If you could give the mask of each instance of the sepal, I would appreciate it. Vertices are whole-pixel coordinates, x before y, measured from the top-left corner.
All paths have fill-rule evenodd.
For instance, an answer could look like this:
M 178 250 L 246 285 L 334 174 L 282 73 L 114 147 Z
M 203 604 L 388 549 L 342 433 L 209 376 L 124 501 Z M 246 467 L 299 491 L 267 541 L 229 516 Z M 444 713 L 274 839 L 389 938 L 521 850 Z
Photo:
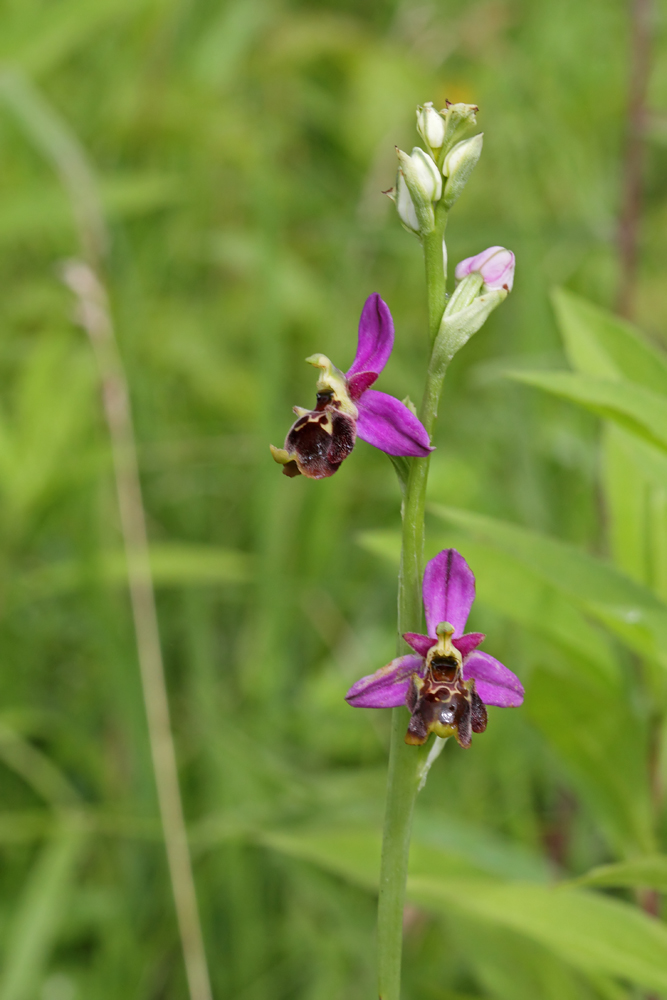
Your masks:
M 427 102 L 422 106 L 417 107 L 417 131 L 427 146 L 436 154 L 440 151 L 444 144 L 446 132 L 445 121 L 441 113 L 435 110 L 432 102 Z
M 473 679 L 480 697 L 485 704 L 500 707 L 518 707 L 523 703 L 525 690 L 518 677 L 502 663 L 490 655 L 480 650 L 476 650 L 465 658 L 463 669 L 463 678 L 468 683 Z
M 419 420 L 405 405 L 394 397 L 379 391 L 369 388 L 357 402 L 358 412 L 356 427 L 358 436 L 363 440 L 390 455 L 401 456 L 424 457 L 434 450 L 431 446 L 428 433 Z
M 471 305 L 452 314 L 446 310 L 434 344 L 432 362 L 437 370 L 448 365 L 454 356 L 482 326 L 490 314 L 504 301 L 508 294 L 505 289 L 491 291 L 474 299 Z
M 447 102 L 447 106 L 440 113 L 445 123 L 445 135 L 443 145 L 443 154 L 446 155 L 449 151 L 462 136 L 467 129 L 476 125 L 476 114 L 479 108 L 475 105 L 460 103 L 451 103 Z
M 433 203 L 439 201 L 442 194 L 442 177 L 433 159 L 419 147 L 415 147 L 410 155 L 397 148 L 399 163 L 396 204 L 401 220 L 413 232 L 422 235 L 432 232 L 435 226 Z
M 408 654 L 394 660 L 373 674 L 363 677 L 350 688 L 345 696 L 345 700 L 353 707 L 379 708 L 396 707 L 405 703 L 412 676 L 420 676 L 424 670 L 424 662 L 422 658 L 413 654 Z
M 446 155 L 443 164 L 443 173 L 447 178 L 444 190 L 443 201 L 446 208 L 450 209 L 458 199 L 481 155 L 483 143 L 483 132 L 457 143 Z
M 482 275 L 478 272 L 471 272 L 460 280 L 449 300 L 444 315 L 450 316 L 470 306 L 482 291 L 484 284 Z
M 374 372 L 377 376 L 382 372 L 391 354 L 394 342 L 394 327 L 391 314 L 387 305 L 378 294 L 374 293 L 368 297 L 363 307 L 359 323 L 357 349 L 353 363 L 346 373 L 348 381 L 356 374 Z
M 403 173 L 399 170 L 397 175 L 396 186 L 392 192 L 387 192 L 395 203 L 399 217 L 405 229 L 418 236 L 420 232 L 420 223 L 407 185 Z

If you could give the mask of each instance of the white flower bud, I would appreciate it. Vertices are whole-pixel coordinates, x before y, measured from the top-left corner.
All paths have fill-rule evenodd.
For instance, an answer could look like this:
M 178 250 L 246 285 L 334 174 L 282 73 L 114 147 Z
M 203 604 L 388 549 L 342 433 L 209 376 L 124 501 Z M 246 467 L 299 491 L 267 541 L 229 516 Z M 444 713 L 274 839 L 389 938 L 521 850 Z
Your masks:
M 437 166 L 432 158 L 419 147 L 414 147 L 411 156 L 400 150 L 397 150 L 400 166 L 411 193 L 416 203 L 420 201 L 428 202 L 439 201 L 442 193 L 442 178 Z
M 441 110 L 440 113 L 445 124 L 445 135 L 444 144 L 447 149 L 451 148 L 456 139 L 467 129 L 472 126 L 476 125 L 476 114 L 479 110 L 477 106 L 463 103 L 457 103 L 453 104 L 448 102 L 446 108 Z
M 427 102 L 423 106 L 418 106 L 417 111 L 417 129 L 424 142 L 436 153 L 443 145 L 445 137 L 445 123 L 439 112 L 434 109 L 432 102 Z
M 397 179 L 395 199 L 396 207 L 400 218 L 405 227 L 415 233 L 419 233 L 420 227 L 413 202 L 402 172 L 399 170 Z
M 443 165 L 443 173 L 447 178 L 444 194 L 445 205 L 449 209 L 459 197 L 480 157 L 483 143 L 483 132 L 479 134 L 456 144 L 446 156 Z

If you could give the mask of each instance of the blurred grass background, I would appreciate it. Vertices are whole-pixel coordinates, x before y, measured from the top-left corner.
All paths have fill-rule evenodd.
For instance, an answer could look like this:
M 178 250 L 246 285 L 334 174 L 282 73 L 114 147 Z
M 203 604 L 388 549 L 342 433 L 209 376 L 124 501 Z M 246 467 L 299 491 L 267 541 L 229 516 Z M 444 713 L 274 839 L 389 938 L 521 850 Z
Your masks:
M 565 366 L 548 292 L 558 284 L 612 308 L 619 281 L 616 239 L 627 106 L 629 10 L 620 0 L 443 0 L 439 2 L 238 0 L 4 0 L 0 9 L 0 69 L 23 72 L 78 137 L 96 171 L 111 232 L 107 279 L 132 395 L 181 778 L 215 997 L 227 1000 L 355 1000 L 374 995 L 374 898 L 362 879 L 323 861 L 308 836 L 332 837 L 353 866 L 363 866 L 381 823 L 388 725 L 386 713 L 352 711 L 342 699 L 350 682 L 392 658 L 395 642 L 395 574 L 389 535 L 399 524 L 399 495 L 390 462 L 363 443 L 330 481 L 287 480 L 270 459 L 268 443 L 282 444 L 294 404 L 310 406 L 315 384 L 303 357 L 320 350 L 345 369 L 354 355 L 358 315 L 366 295 L 377 290 L 393 309 L 398 341 L 380 388 L 418 400 L 427 344 L 421 253 L 380 192 L 394 183 L 394 145 L 414 145 L 414 107 L 426 100 L 477 103 L 485 153 L 449 223 L 449 265 L 494 243 L 514 249 L 518 270 L 513 294 L 456 360 L 447 379 L 430 485 L 431 500 L 501 518 L 607 557 L 606 507 L 601 498 L 597 419 L 505 378 L 505 370 Z M 110 452 L 89 345 L 72 318 L 72 297 L 58 279 L 57 264 L 79 251 L 66 193 L 0 89 L 0 635 L 0 935 L 2 1000 L 181 999 L 186 988 L 158 817 L 123 564 Z M 432 548 L 457 543 L 478 575 L 480 596 L 470 625 L 489 634 L 486 647 L 520 674 L 528 691 L 522 710 L 490 713 L 489 729 L 467 753 L 449 745 L 430 777 L 417 814 L 416 870 L 541 882 L 659 847 L 664 815 L 648 814 L 649 721 L 663 709 L 636 681 L 632 658 L 548 591 L 541 606 L 525 610 L 530 586 L 484 541 L 472 542 L 433 518 Z M 417 906 L 407 912 L 406 1000 L 586 1000 L 640 996 L 626 978 L 586 968 L 560 951 L 454 904 L 443 918 Z M 664 10 L 657 8 L 636 319 L 653 341 L 666 347 L 667 89 Z M 620 656 L 622 684 L 582 686 L 578 655 L 604 665 Z

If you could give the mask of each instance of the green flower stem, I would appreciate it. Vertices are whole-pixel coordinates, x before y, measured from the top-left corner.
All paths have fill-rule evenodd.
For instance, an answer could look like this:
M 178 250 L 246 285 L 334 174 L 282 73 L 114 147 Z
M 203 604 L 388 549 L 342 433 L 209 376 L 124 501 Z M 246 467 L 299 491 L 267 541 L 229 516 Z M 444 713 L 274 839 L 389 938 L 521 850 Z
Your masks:
M 422 237 L 425 263 L 430 343 L 432 344 L 438 332 L 446 303 L 446 285 L 447 281 L 444 264 L 443 241 L 447 218 L 447 213 L 443 206 L 440 202 L 435 208 L 435 229 L 430 233 Z
M 414 805 L 427 753 L 426 749 L 405 745 L 404 738 L 409 716 L 403 706 L 393 709 L 378 911 L 378 980 L 380 1000 L 400 1000 L 403 911 Z M 421 589 L 424 545 L 424 517 L 429 461 L 429 457 L 412 459 L 404 500 L 402 546 L 398 601 L 398 636 L 407 631 L 422 631 L 423 614 Z M 439 329 L 446 302 L 446 281 L 443 264 L 443 240 L 446 215 L 440 212 L 435 231 L 423 239 L 425 258 L 431 344 Z M 430 436 L 436 422 L 438 405 L 446 368 L 432 357 L 429 366 L 420 417 Z M 406 651 L 403 640 L 399 639 L 401 651 Z

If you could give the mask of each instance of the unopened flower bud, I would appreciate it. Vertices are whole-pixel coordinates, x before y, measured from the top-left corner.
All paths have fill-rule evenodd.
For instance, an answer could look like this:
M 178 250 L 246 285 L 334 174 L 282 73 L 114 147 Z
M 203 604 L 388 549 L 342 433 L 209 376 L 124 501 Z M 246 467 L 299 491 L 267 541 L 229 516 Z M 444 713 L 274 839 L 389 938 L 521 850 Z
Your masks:
M 395 202 L 399 216 L 403 224 L 406 228 L 414 233 L 419 234 L 420 226 L 416 213 L 403 173 L 399 169 L 395 192 L 391 196 Z
M 396 199 L 397 208 L 402 221 L 408 229 L 420 235 L 427 234 L 434 229 L 435 222 L 433 202 L 440 199 L 442 192 L 442 177 L 433 159 L 421 149 L 416 147 L 410 155 L 397 148 L 399 164 Z
M 397 148 L 400 167 L 415 203 L 420 200 L 427 202 L 439 201 L 442 191 L 442 177 L 433 159 L 419 147 L 414 147 L 411 156 Z
M 443 173 L 447 178 L 444 193 L 444 204 L 449 209 L 454 204 L 462 192 L 472 172 L 480 157 L 483 143 L 483 132 L 479 134 L 456 144 L 446 156 L 443 165 Z
M 417 129 L 424 142 L 430 147 L 433 152 L 437 152 L 443 145 L 445 138 L 445 123 L 440 113 L 434 109 L 432 102 L 427 102 L 422 106 L 418 106 L 417 111 Z
M 473 271 L 465 276 L 459 281 L 446 306 L 445 315 L 450 316 L 458 312 L 471 306 L 478 297 L 483 294 L 484 288 L 484 284 L 483 279 L 479 272 Z
M 445 134 L 443 143 L 446 152 L 453 146 L 457 139 L 461 138 L 467 129 L 476 125 L 476 114 L 479 110 L 477 106 L 463 103 L 449 103 L 440 113 L 445 124 Z
M 474 256 L 461 261 L 455 269 L 455 276 L 458 282 L 473 273 L 479 273 L 482 278 L 485 291 L 502 289 L 512 291 L 515 265 L 515 256 L 511 251 L 499 246 L 489 248 Z

